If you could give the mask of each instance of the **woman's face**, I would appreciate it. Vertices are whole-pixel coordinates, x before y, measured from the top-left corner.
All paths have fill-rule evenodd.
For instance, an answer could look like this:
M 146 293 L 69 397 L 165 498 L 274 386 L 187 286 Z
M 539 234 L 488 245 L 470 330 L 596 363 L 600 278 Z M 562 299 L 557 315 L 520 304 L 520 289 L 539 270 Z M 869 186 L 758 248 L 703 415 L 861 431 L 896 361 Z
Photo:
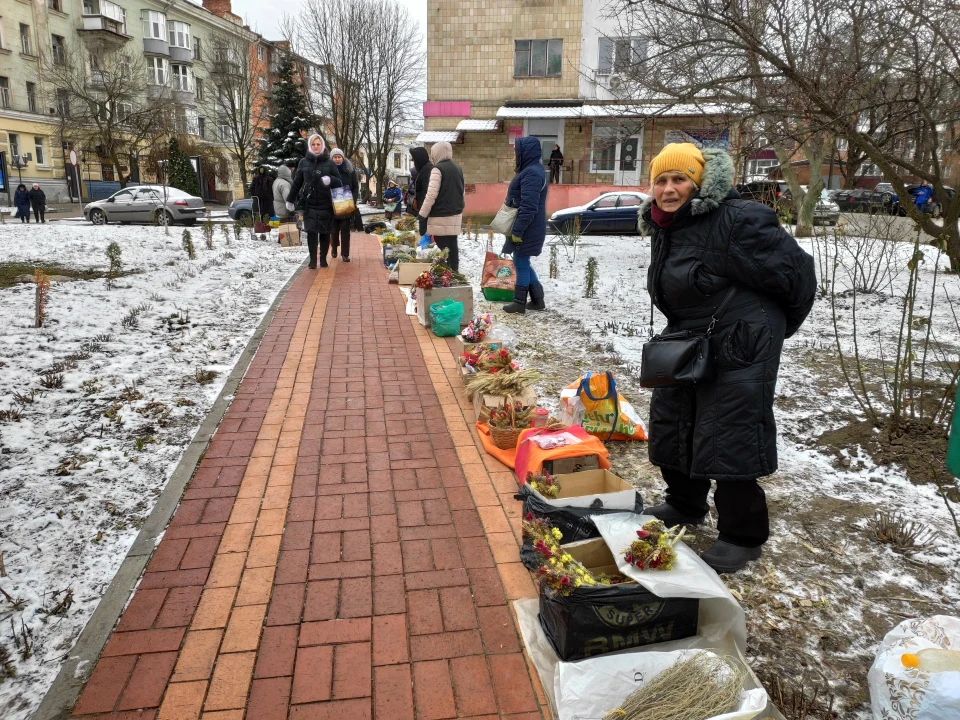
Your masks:
M 654 197 L 658 207 L 665 212 L 675 212 L 691 197 L 696 187 L 693 181 L 683 173 L 671 171 L 662 173 L 655 178 L 653 187 Z
M 313 153 L 318 154 L 322 151 L 323 144 L 319 137 L 313 137 L 310 143 L 310 149 Z
M 338 154 L 333 156 L 333 160 L 337 166 L 341 165 L 343 161 L 343 156 Z

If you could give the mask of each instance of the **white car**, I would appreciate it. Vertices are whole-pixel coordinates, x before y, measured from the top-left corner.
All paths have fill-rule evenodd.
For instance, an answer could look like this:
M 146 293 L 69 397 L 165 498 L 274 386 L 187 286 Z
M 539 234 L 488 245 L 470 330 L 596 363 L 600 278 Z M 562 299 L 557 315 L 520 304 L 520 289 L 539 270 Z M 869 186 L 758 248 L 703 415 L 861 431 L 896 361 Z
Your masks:
M 169 186 L 165 187 L 157 185 L 134 185 L 122 189 L 106 199 L 88 203 L 83 209 L 84 217 L 97 226 L 113 222 L 124 224 L 134 222 L 174 224 L 178 222 L 187 225 L 194 225 L 206 212 L 203 199 Z

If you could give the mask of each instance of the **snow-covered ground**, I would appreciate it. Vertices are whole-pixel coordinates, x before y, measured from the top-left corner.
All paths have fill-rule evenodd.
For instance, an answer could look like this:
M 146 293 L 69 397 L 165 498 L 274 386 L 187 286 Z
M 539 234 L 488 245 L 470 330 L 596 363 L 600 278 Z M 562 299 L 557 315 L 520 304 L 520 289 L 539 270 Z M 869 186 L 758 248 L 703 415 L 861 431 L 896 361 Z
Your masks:
M 95 227 L 81 222 L 0 226 L 0 262 L 51 263 L 72 268 L 106 270 L 106 245 L 119 244 L 126 274 L 109 290 L 104 279 L 54 282 L 49 295 L 48 318 L 43 329 L 33 328 L 35 286 L 27 283 L 0 289 L 0 411 L 21 407 L 21 420 L 0 420 L 0 547 L 5 574 L 0 580 L 0 642 L 10 653 L 17 676 L 0 682 L 0 718 L 20 720 L 30 716 L 57 673 L 61 662 L 91 615 L 167 481 L 263 315 L 306 256 L 306 247 L 281 249 L 276 243 L 225 236 L 218 227 L 212 251 L 206 248 L 200 227 L 190 228 L 197 258 L 189 261 L 182 243 L 183 228 L 129 227 Z M 26 659 L 11 635 L 27 633 L 32 652 Z M 198 372 L 215 373 L 206 383 L 198 383 Z M 62 387 L 44 388 L 42 383 L 55 385 L 62 374 Z
M 802 675 L 809 696 L 812 688 L 835 695 L 840 715 L 810 713 L 809 718 L 869 718 L 865 673 L 882 635 L 906 617 L 960 613 L 960 540 L 934 484 L 914 484 L 898 465 L 879 465 L 865 452 L 841 450 L 841 460 L 817 442 L 822 433 L 865 418 L 838 370 L 831 300 L 820 296 L 806 324 L 785 344 L 778 384 L 779 472 L 763 481 L 771 506 L 772 534 L 763 559 L 737 575 L 724 577 L 728 585 L 743 597 L 749 621 L 751 661 L 765 679 L 782 676 L 786 687 L 796 689 Z M 651 395 L 638 386 L 641 345 L 649 337 L 650 301 L 645 287 L 650 251 L 649 238 L 584 236 L 577 249 L 557 247 L 558 279 L 549 279 L 550 237 L 542 255 L 533 264 L 545 288 L 548 312 L 508 316 L 476 292 L 476 312 L 493 312 L 496 321 L 515 341 L 521 366 L 540 369 L 544 377 L 537 387 L 540 404 L 556 411 L 559 391 L 585 370 L 616 370 L 621 390 L 646 418 Z M 858 345 L 870 372 L 876 372 L 881 349 L 888 362 L 897 342 L 912 246 L 908 235 L 903 242 L 866 245 L 852 237 L 842 239 L 836 301 L 841 342 L 847 353 L 853 349 L 852 299 L 845 269 L 856 255 L 872 257 L 868 267 L 884 267 L 889 257 L 891 270 L 878 293 L 857 296 Z M 945 274 L 947 259 L 941 256 L 934 290 L 937 251 L 927 245 L 920 271 L 914 325 L 922 334 L 933 294 L 937 295 L 932 324 L 947 360 L 954 363 L 960 354 L 960 335 L 950 302 L 960 298 L 958 275 Z M 877 509 L 898 511 L 939 534 L 932 549 L 906 558 L 875 540 L 868 523 Z M 643 445 L 611 448 L 614 470 L 641 487 L 647 503 L 661 502 L 663 487 L 658 471 L 648 463 Z M 486 235 L 476 239 L 460 236 L 461 269 L 478 288 Z M 592 256 L 598 261 L 596 298 L 583 298 L 586 262 Z M 823 241 L 802 240 L 801 245 L 824 260 L 817 267 L 832 268 L 833 250 L 825 258 Z M 653 325 L 658 332 L 666 321 L 656 312 Z M 876 389 L 881 379 L 873 373 L 868 382 Z M 714 537 L 708 529 L 701 541 L 707 543 Z M 498 251 L 503 241 L 498 235 L 493 246 Z

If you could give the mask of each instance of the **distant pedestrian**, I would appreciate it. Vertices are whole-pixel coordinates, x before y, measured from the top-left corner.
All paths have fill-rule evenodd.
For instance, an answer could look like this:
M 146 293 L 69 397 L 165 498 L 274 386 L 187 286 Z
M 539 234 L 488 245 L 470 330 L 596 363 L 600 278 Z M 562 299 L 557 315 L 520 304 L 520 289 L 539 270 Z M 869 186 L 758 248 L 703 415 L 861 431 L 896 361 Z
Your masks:
M 342 262 L 350 263 L 350 239 L 351 227 L 354 222 L 354 215 L 352 212 L 349 216 L 335 217 L 331 237 L 332 257 L 336 258 L 339 246 Z M 331 158 L 336 165 L 343 186 L 350 190 L 356 205 L 359 192 L 359 180 L 354 167 L 350 160 L 346 158 L 342 150 L 338 148 L 331 151 Z
M 922 180 L 919 187 L 916 188 L 914 192 L 914 201 L 918 212 L 922 213 L 927 212 L 926 206 L 933 196 L 933 189 L 926 180 Z
M 285 164 L 279 167 L 277 171 L 277 178 L 273 181 L 272 192 L 273 194 L 272 203 L 274 215 L 279 219 L 285 219 L 290 217 L 292 213 L 286 209 L 286 199 L 291 187 L 292 181 L 292 166 Z
M 563 162 L 563 156 L 559 144 L 555 144 L 549 160 L 550 174 L 550 182 L 556 184 L 560 182 L 560 172 Z
M 503 308 L 506 313 L 525 313 L 527 309 L 545 310 L 544 290 L 531 263 L 531 258 L 541 254 L 546 234 L 546 212 L 547 180 L 541 159 L 542 151 L 539 139 L 531 136 L 517 139 L 515 146 L 516 174 L 508 187 L 506 204 L 518 210 L 510 236 L 506 239 L 502 252 L 513 254 L 516 277 L 514 300 Z M 527 303 L 528 292 L 532 301 Z
M 28 197 L 35 216 L 35 221 L 39 223 L 45 223 L 46 198 L 44 192 L 37 183 L 33 183 L 32 188 L 28 193 Z
M 452 161 L 453 151 L 451 143 L 442 141 L 434 144 L 430 152 L 433 167 L 430 172 L 428 188 L 419 211 L 419 217 L 427 220 L 426 232 L 431 235 L 438 248 L 449 250 L 448 265 L 452 270 L 459 271 L 458 238 L 462 223 L 462 214 L 465 206 L 464 197 L 464 180 L 461 168 Z
M 307 234 L 307 240 L 310 257 L 309 268 L 328 267 L 326 258 L 334 219 L 332 196 L 332 189 L 342 186 L 338 169 L 331 160 L 322 137 L 318 134 L 312 134 L 308 140 L 308 150 L 306 156 L 300 160 L 287 200 L 287 209 L 291 211 L 296 210 L 302 214 L 304 230 Z
M 414 168 L 411 172 L 411 183 L 413 187 L 412 214 L 418 217 L 418 228 L 420 236 L 427 235 L 427 220 L 418 216 L 426 196 L 433 167 L 426 149 L 422 147 L 410 149 L 410 154 L 414 164 Z
M 387 220 L 391 220 L 393 215 L 402 216 L 402 203 L 403 195 L 397 184 L 393 181 L 389 181 L 387 189 L 383 195 L 385 214 Z
M 30 200 L 28 192 L 25 185 L 19 184 L 14 195 L 14 204 L 16 208 L 16 217 L 19 217 L 23 223 L 29 223 L 30 211 Z
M 254 203 L 254 213 L 258 215 L 260 221 L 264 223 L 268 222 L 273 208 L 273 180 L 266 166 L 259 166 L 250 188 L 251 197 L 255 198 Z

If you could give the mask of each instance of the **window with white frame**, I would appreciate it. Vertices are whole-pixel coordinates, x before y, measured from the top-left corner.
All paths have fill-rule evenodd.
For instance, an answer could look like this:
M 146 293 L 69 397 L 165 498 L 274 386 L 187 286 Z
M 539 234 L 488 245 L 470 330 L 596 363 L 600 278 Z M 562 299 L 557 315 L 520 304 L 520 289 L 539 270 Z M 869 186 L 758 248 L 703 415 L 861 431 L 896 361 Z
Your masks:
M 147 57 L 147 71 L 148 85 L 165 86 L 169 75 L 169 64 L 166 59 L 158 57 Z
M 395 151 L 393 154 L 393 166 L 396 170 L 401 168 L 401 157 L 400 153 Z
M 30 26 L 26 24 L 20 23 L 19 26 L 21 41 L 21 52 L 26 55 L 33 55 L 30 31 Z
M 176 111 L 176 121 L 177 129 L 181 134 L 199 135 L 199 118 L 196 110 L 189 108 L 178 107 Z
M 69 91 L 63 88 L 58 88 L 56 91 L 56 106 L 57 114 L 64 118 L 69 118 L 70 114 Z
M 265 49 L 263 45 L 257 45 L 257 57 L 259 61 L 264 61 L 265 57 Z
M 16 156 L 20 155 L 19 135 L 14 133 L 8 133 L 8 142 L 11 156 Z
M 262 76 L 258 76 L 258 85 L 259 89 L 265 91 L 267 88 L 267 83 L 266 79 Z
M 66 59 L 66 51 L 65 38 L 55 34 L 51 36 L 51 43 L 52 59 L 54 64 L 61 65 L 65 63 Z
M 749 180 L 762 179 L 766 179 L 769 170 L 780 165 L 778 159 L 756 159 L 748 161 L 747 174 Z
M 174 64 L 170 65 L 171 71 L 172 86 L 174 90 L 185 92 L 190 92 L 192 89 L 192 73 L 189 67 L 185 65 Z
M 515 40 L 514 77 L 535 77 L 560 76 L 562 72 L 562 39 L 551 39 L 547 40 Z
M 0 76 L 0 108 L 10 108 L 10 95 L 9 78 Z
M 202 46 L 200 38 L 194 37 L 193 42 L 193 60 L 202 60 Z
M 204 117 L 198 117 L 197 120 L 198 134 L 201 138 L 206 139 L 206 129 L 205 122 L 206 122 Z
M 231 138 L 231 125 L 228 116 L 220 116 L 218 119 L 218 131 L 221 142 L 229 142 Z
M 161 12 L 142 10 L 143 29 L 144 37 L 147 39 L 167 40 L 167 21 L 165 15 Z
M 119 122 L 124 122 L 128 120 L 133 113 L 133 107 L 132 103 L 126 102 L 118 102 L 116 105 L 116 116 Z
M 856 174 L 858 176 L 878 176 L 881 174 L 878 167 L 873 162 L 865 161 L 859 167 Z
M 616 148 L 619 134 L 616 124 L 608 124 L 601 121 L 594 121 L 591 140 L 591 173 L 612 173 L 615 169 Z
M 28 108 L 30 112 L 34 113 L 38 112 L 37 97 L 36 84 L 32 82 L 25 82 Z
M 197 101 L 203 101 L 204 97 L 204 84 L 202 78 L 194 78 L 194 90 L 195 96 Z
M 837 140 L 837 147 L 838 151 L 844 152 L 848 150 L 848 140 L 845 138 L 841 138 Z
M 615 72 L 623 72 L 646 59 L 647 51 L 647 39 L 639 37 L 600 37 L 598 44 L 598 75 L 609 75 Z
M 46 165 L 45 144 L 45 139 L 40 136 L 34 136 L 35 146 L 35 161 L 37 165 Z
M 168 44 L 172 47 L 184 48 L 189 50 L 191 48 L 190 31 L 190 25 L 186 23 L 178 21 L 170 21 L 167 23 L 168 33 Z

